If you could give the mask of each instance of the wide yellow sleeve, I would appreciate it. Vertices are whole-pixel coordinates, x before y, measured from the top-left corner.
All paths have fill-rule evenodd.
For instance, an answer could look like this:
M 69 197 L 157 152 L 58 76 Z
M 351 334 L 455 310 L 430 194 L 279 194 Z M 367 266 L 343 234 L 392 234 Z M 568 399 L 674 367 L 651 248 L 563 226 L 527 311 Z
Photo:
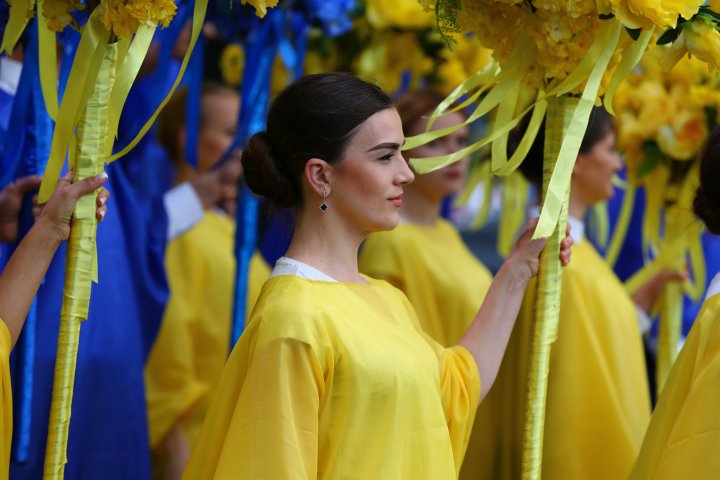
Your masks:
M 412 306 L 404 295 L 404 303 L 413 324 L 433 350 L 437 356 L 440 370 L 440 389 L 442 404 L 450 436 L 456 470 L 459 474 L 468 444 L 481 394 L 481 380 L 477 364 L 474 357 L 465 347 L 458 345 L 448 348 L 443 346 L 423 331 Z
M 204 425 L 184 477 L 188 479 L 210 478 L 221 479 L 247 478 L 272 480 L 317 478 L 318 439 L 320 402 L 325 389 L 325 383 L 322 365 L 310 344 L 294 338 L 279 338 L 258 347 L 249 353 L 246 345 L 238 345 L 225 371 L 214 403 Z M 325 443 L 332 445 L 332 439 L 325 439 Z
M 12 435 L 12 396 L 9 367 L 9 357 L 11 349 L 11 338 L 10 333 L 5 323 L 0 318 L 0 386 L 1 390 L 0 405 L 2 409 L 0 413 L 0 479 L 7 479 L 9 474 L 9 464 Z
M 193 356 L 193 325 L 195 320 L 201 316 L 199 311 L 203 306 L 204 290 L 203 269 L 200 261 L 192 248 L 185 248 L 181 237 L 167 247 L 166 262 L 171 292 L 158 336 L 149 355 L 145 370 L 146 394 L 150 442 L 151 448 L 155 449 L 174 425 L 182 420 L 208 391 L 208 385 L 196 377 Z

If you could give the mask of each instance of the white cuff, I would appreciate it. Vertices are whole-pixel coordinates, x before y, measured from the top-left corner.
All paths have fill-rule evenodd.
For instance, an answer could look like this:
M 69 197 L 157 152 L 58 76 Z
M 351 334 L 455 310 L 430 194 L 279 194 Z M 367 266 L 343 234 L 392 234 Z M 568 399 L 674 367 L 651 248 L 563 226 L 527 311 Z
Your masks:
M 641 335 L 646 335 L 650 331 L 653 321 L 653 319 L 643 309 L 636 305 L 635 306 L 638 324 L 640 331 Z
M 194 189 L 187 181 L 164 193 L 163 200 L 168 219 L 168 226 L 167 239 L 170 241 L 190 229 L 204 217 L 204 212 L 202 204 L 197 194 Z

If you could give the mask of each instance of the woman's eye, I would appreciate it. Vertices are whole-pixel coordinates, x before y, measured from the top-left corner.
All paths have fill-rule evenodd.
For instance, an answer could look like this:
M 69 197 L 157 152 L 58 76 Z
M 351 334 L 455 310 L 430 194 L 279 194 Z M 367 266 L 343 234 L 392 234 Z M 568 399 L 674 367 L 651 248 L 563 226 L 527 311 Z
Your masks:
M 386 161 L 387 161 L 391 160 L 394 155 L 394 151 L 393 153 L 390 153 L 383 156 L 379 157 L 379 160 Z

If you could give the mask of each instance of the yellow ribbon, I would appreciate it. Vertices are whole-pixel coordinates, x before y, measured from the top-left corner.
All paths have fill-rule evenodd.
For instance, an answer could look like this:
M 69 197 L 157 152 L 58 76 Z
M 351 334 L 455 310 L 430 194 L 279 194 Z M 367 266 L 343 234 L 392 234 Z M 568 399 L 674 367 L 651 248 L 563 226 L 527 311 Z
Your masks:
M 119 56 L 117 77 L 110 95 L 109 106 L 109 128 L 105 151 L 106 157 L 111 157 L 113 145 L 116 138 L 122 111 L 132 86 L 141 68 L 157 27 L 146 25 L 142 25 L 134 37 L 131 44 L 126 45 L 121 51 L 125 53 Z
M 610 114 L 615 115 L 613 105 L 614 94 L 619 86 L 625 78 L 635 67 L 641 59 L 654 33 L 655 25 L 650 28 L 642 32 L 637 40 L 632 43 L 624 52 L 621 60 L 606 90 L 603 101 L 604 107 Z
M 461 195 L 457 197 L 454 203 L 457 207 L 466 205 L 478 185 L 482 183 L 483 200 L 479 211 L 470 226 L 471 229 L 477 229 L 486 224 L 489 215 L 493 185 L 489 161 L 481 161 L 471 168 L 465 187 Z
M 596 241 L 600 247 L 604 248 L 607 247 L 609 234 L 609 219 L 607 207 L 607 202 L 601 202 L 592 206 L 590 210 L 591 214 L 591 222 L 595 235 Z
M 635 204 L 635 195 L 636 191 L 635 187 L 631 182 L 627 182 L 619 215 L 615 227 L 610 244 L 606 252 L 606 261 L 610 266 L 614 266 L 618 257 L 625 240 Z
M 122 157 L 128 153 L 138 144 L 153 125 L 158 116 L 162 110 L 169 101 L 177 88 L 187 68 L 190 58 L 192 52 L 201 32 L 207 8 L 208 0 L 197 0 L 194 7 L 192 28 L 190 44 L 182 62 L 180 69 L 171 89 L 163 100 L 158 108 L 151 116 L 143 126 L 134 139 L 124 148 L 119 152 L 113 155 L 108 159 L 108 163 L 112 162 Z
M 586 84 L 582 97 L 574 111 L 572 120 L 564 136 L 558 156 L 557 163 L 544 198 L 539 220 L 533 239 L 549 237 L 555 229 L 560 215 L 574 165 L 587 125 L 602 78 L 604 73 L 617 45 L 622 27 L 619 22 L 612 22 L 611 37 L 602 53 L 595 64 Z
M 6 25 L 0 49 L 0 53 L 12 54 L 19 39 L 25 29 L 30 18 L 29 14 L 34 8 L 35 4 L 35 0 L 14 0 L 10 8 L 8 21 Z
M 91 15 L 83 31 L 66 87 L 66 93 L 60 106 L 52 140 L 51 151 L 39 193 L 39 203 L 47 202 L 54 190 L 62 169 L 67 152 L 73 136 L 73 132 L 97 77 L 104 54 L 104 48 L 109 37 L 109 32 L 104 28 L 100 14 L 100 9 L 96 9 Z
M 39 57 L 39 72 L 42 92 L 47 111 L 51 119 L 57 120 L 58 112 L 58 98 L 57 85 L 58 81 L 57 68 L 57 50 L 56 33 L 49 30 L 46 20 L 41 18 L 44 6 L 44 0 L 37 0 L 37 11 L 38 19 L 37 23 L 38 33 Z
M 507 257 L 510 253 L 519 232 L 525 221 L 530 186 L 521 173 L 516 172 L 503 179 L 502 192 L 502 212 L 499 225 L 497 241 L 497 251 L 503 257 Z

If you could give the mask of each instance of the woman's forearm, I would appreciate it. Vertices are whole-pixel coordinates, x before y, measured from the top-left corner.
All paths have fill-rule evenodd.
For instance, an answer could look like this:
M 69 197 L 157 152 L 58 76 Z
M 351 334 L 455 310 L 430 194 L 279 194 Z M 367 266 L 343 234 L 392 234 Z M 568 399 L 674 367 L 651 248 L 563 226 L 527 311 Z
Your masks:
M 482 388 L 481 395 L 481 401 L 489 390 L 495 380 L 527 287 L 533 273 L 526 267 L 507 261 L 503 265 L 496 275 L 488 291 L 484 301 L 473 322 L 459 343 L 470 351 L 476 361 L 480 375 Z
M 17 340 L 30 307 L 39 287 L 62 240 L 56 231 L 49 223 L 42 220 L 38 220 L 21 242 L 9 260 L 0 277 L 0 319 L 6 323 L 10 332 L 13 347 Z

